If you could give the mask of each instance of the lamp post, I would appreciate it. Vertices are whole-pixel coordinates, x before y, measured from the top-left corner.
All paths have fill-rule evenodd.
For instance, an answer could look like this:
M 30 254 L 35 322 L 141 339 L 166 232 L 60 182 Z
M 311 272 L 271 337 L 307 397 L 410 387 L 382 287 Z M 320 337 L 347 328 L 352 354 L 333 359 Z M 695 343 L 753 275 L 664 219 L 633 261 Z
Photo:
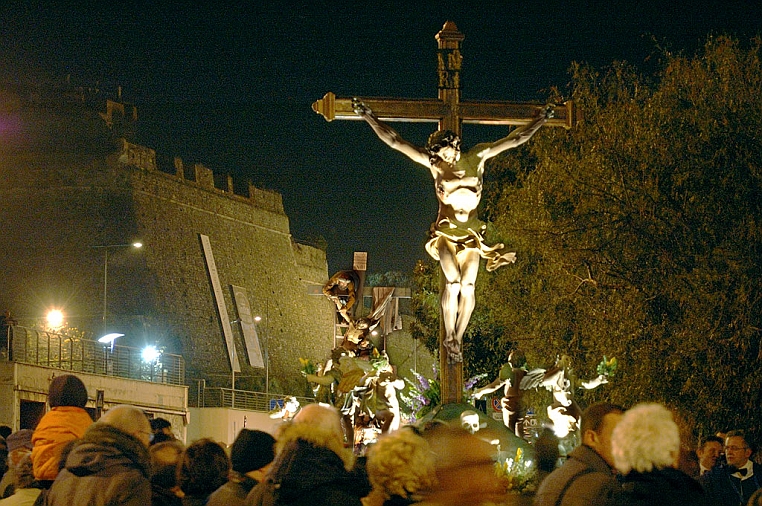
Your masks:
M 92 248 L 99 249 L 103 249 L 105 254 L 104 256 L 103 297 L 103 316 L 102 316 L 104 331 L 106 330 L 107 322 L 107 305 L 108 283 L 108 269 L 109 251 L 110 249 L 127 247 L 142 248 L 142 242 L 134 242 L 132 243 L 104 245 L 98 245 L 92 246 Z

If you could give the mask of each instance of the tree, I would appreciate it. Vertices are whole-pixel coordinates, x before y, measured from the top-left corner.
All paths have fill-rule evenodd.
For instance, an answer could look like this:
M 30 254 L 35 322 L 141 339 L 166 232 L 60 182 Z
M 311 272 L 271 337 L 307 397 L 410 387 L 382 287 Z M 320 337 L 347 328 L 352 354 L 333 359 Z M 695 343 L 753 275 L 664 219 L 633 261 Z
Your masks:
M 559 352 L 571 356 L 580 375 L 594 371 L 603 354 L 620 358 L 616 385 L 587 393 L 592 401 L 601 396 L 626 405 L 648 400 L 659 401 L 677 409 L 686 421 L 704 434 L 736 426 L 758 432 L 762 426 L 760 357 L 762 249 L 762 71 L 759 39 L 745 47 L 729 37 L 711 37 L 699 54 L 690 57 L 661 51 L 659 71 L 645 77 L 629 64 L 618 62 L 601 72 L 581 64 L 572 67 L 573 97 L 584 113 L 584 122 L 570 131 L 543 130 L 518 153 L 497 159 L 487 171 L 493 176 L 485 190 L 485 211 L 497 231 L 518 254 L 517 263 L 480 279 L 480 309 L 491 322 L 482 328 L 501 329 L 501 334 L 488 337 L 494 350 L 521 346 L 532 363 L 548 362 Z

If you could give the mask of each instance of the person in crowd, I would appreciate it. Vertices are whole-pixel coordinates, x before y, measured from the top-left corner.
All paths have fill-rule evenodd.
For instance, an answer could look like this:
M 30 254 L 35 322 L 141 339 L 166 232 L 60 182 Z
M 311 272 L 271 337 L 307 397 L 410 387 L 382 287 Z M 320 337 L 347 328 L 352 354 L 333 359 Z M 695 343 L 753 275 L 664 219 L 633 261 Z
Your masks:
M 12 467 L 14 479 L 12 495 L 0 500 L 0 506 L 30 506 L 34 505 L 41 493 L 41 489 L 32 487 L 34 479 L 31 456 L 31 450 L 16 455 L 21 455 L 19 459 L 13 463 Z
M 95 423 L 88 428 L 81 440 L 76 443 L 70 451 L 63 467 L 49 491 L 46 505 L 51 506 L 101 506 L 117 504 L 131 506 L 145 506 L 151 504 L 151 485 L 149 480 L 150 460 L 148 452 L 150 427 L 147 417 L 139 408 L 129 405 L 119 405 L 110 409 Z
M 384 435 L 368 450 L 366 467 L 372 490 L 362 501 L 363 506 L 402 506 L 412 504 L 418 500 L 422 492 L 433 489 L 437 483 L 435 458 L 427 441 L 410 427 L 403 427 L 396 431 Z
M 541 482 L 555 470 L 560 459 L 559 440 L 554 431 L 549 427 L 544 427 L 534 444 L 536 454 L 536 458 L 539 482 Z
M 303 407 L 290 424 L 284 428 L 277 438 L 275 459 L 264 481 L 253 488 L 246 500 L 247 505 L 290 506 L 361 506 L 361 498 L 368 494 L 370 486 L 361 473 L 353 473 L 354 457 L 351 451 L 343 446 L 344 436 L 339 413 L 335 408 L 316 404 L 310 404 Z
M 33 432 L 31 429 L 22 429 L 13 433 L 7 437 L 6 441 L 8 452 L 7 462 L 8 464 L 8 469 L 0 481 L 0 498 L 4 498 L 8 497 L 14 493 L 15 483 L 16 478 L 15 474 L 15 470 L 22 458 L 28 455 L 31 460 L 32 443 L 31 439 Z
M 563 465 L 548 475 L 541 483 L 536 494 L 534 505 L 539 506 L 611 506 L 619 504 L 622 489 L 613 472 L 614 463 L 611 451 L 611 434 L 624 413 L 624 409 L 620 406 L 609 403 L 598 403 L 588 407 L 582 414 L 580 428 L 582 444 L 571 452 Z
M 182 506 L 182 501 L 178 494 L 177 479 L 177 467 L 185 447 L 179 440 L 170 440 L 151 445 L 149 450 L 151 469 L 150 479 L 152 491 L 151 506 Z
M 155 418 L 150 420 L 150 423 L 152 432 L 151 445 L 166 441 L 170 441 L 176 439 L 172 429 L 171 423 L 167 420 L 163 418 Z
M 707 494 L 711 504 L 719 506 L 746 504 L 762 482 L 762 466 L 749 460 L 754 450 L 743 432 L 738 430 L 730 430 L 726 435 L 724 446 L 725 455 L 727 464 L 723 466 L 716 466 L 709 472 L 701 476 L 700 482 Z
M 436 474 L 438 485 L 431 490 L 422 493 L 421 505 L 453 506 L 466 504 L 473 506 L 492 504 L 502 504 L 506 495 L 504 483 L 497 479 L 495 473 L 495 463 L 496 449 L 486 441 L 481 439 L 460 426 L 451 426 L 445 423 L 435 423 L 425 427 L 421 435 L 428 442 L 436 463 Z
M 696 451 L 699 461 L 700 468 L 699 475 L 702 476 L 713 469 L 718 462 L 723 452 L 723 447 L 724 443 L 723 439 L 717 436 L 708 436 L 697 449 Z
M 708 505 L 705 494 L 698 482 L 682 471 L 678 469 L 681 448 L 680 431 L 671 411 L 662 405 L 655 403 L 642 403 L 627 411 L 616 426 L 611 437 L 611 451 L 616 469 L 621 473 L 620 480 L 623 484 L 624 495 L 621 504 L 635 506 L 648 506 L 662 504 L 693 506 Z
M 210 495 L 227 482 L 231 466 L 229 458 L 224 447 L 217 442 L 209 438 L 205 438 L 195 441 L 186 448 L 181 456 L 177 471 L 177 484 L 182 493 L 182 506 L 201 506 L 206 504 Z
M 244 429 L 240 431 L 231 448 L 231 461 L 232 469 L 228 481 L 210 495 L 207 506 L 244 506 L 246 498 L 253 487 L 263 480 L 273 461 L 275 440 L 270 434 L 257 430 Z
M 88 394 L 85 386 L 81 379 L 73 375 L 65 374 L 53 378 L 50 385 L 48 395 L 48 403 L 51 409 L 41 418 L 32 436 L 33 449 L 32 454 L 33 469 L 35 478 L 41 488 L 49 488 L 58 473 L 61 454 L 63 448 L 68 442 L 82 438 L 85 432 L 92 424 L 93 420 L 85 409 L 88 399 Z

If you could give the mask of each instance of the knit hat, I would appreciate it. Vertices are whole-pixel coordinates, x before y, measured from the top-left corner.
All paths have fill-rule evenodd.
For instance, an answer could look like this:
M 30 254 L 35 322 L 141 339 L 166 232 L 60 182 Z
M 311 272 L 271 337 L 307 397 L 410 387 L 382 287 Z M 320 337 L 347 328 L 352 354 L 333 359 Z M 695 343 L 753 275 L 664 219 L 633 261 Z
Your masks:
M 242 474 L 264 467 L 274 460 L 274 449 L 275 439 L 270 434 L 258 430 L 242 429 L 231 447 L 231 462 L 233 470 Z
M 33 446 L 31 441 L 33 430 L 29 429 L 21 429 L 9 435 L 6 441 L 8 453 L 20 448 L 26 448 L 30 450 L 34 447 Z
M 84 408 L 87 403 L 88 397 L 87 391 L 83 382 L 77 377 L 73 375 L 65 374 L 53 378 L 49 387 L 48 400 L 50 407 L 69 406 Z

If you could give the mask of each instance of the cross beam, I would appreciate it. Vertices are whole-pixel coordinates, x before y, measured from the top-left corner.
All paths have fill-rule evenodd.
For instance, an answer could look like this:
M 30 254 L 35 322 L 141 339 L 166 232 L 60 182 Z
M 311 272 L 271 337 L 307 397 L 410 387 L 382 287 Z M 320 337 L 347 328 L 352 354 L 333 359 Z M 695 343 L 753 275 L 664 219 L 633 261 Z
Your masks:
M 463 59 L 459 48 L 464 36 L 452 21 L 447 21 L 435 37 L 438 43 L 437 60 L 437 81 L 438 99 L 361 98 L 381 121 L 426 122 L 437 122 L 439 130 L 451 130 L 460 136 L 463 123 L 495 125 L 524 125 L 538 117 L 546 104 L 539 104 L 493 101 L 461 101 L 460 74 Z M 450 363 L 447 358 L 449 353 L 444 346 L 444 326 L 440 323 L 440 365 L 441 397 L 443 403 L 461 403 L 463 384 L 462 362 Z M 329 121 L 338 120 L 358 120 L 363 119 L 353 112 L 352 97 L 339 98 L 330 92 L 312 104 L 312 109 Z M 571 100 L 554 107 L 554 116 L 543 125 L 571 129 L 582 117 Z M 444 279 L 440 271 L 440 293 L 443 289 Z
M 403 99 L 362 97 L 363 101 L 381 121 L 418 122 L 439 122 L 439 129 L 444 129 L 446 124 L 458 124 L 457 128 L 447 128 L 461 135 L 460 124 L 512 125 L 522 125 L 530 122 L 544 108 L 543 104 L 518 103 L 504 101 L 458 102 L 458 107 L 454 110 L 440 99 Z M 352 98 L 338 98 L 330 91 L 323 97 L 312 104 L 312 109 L 329 121 L 338 120 L 363 120 L 352 110 Z M 553 126 L 569 129 L 575 126 L 579 119 L 579 114 L 571 100 L 554 107 L 554 116 L 545 123 L 544 127 Z

